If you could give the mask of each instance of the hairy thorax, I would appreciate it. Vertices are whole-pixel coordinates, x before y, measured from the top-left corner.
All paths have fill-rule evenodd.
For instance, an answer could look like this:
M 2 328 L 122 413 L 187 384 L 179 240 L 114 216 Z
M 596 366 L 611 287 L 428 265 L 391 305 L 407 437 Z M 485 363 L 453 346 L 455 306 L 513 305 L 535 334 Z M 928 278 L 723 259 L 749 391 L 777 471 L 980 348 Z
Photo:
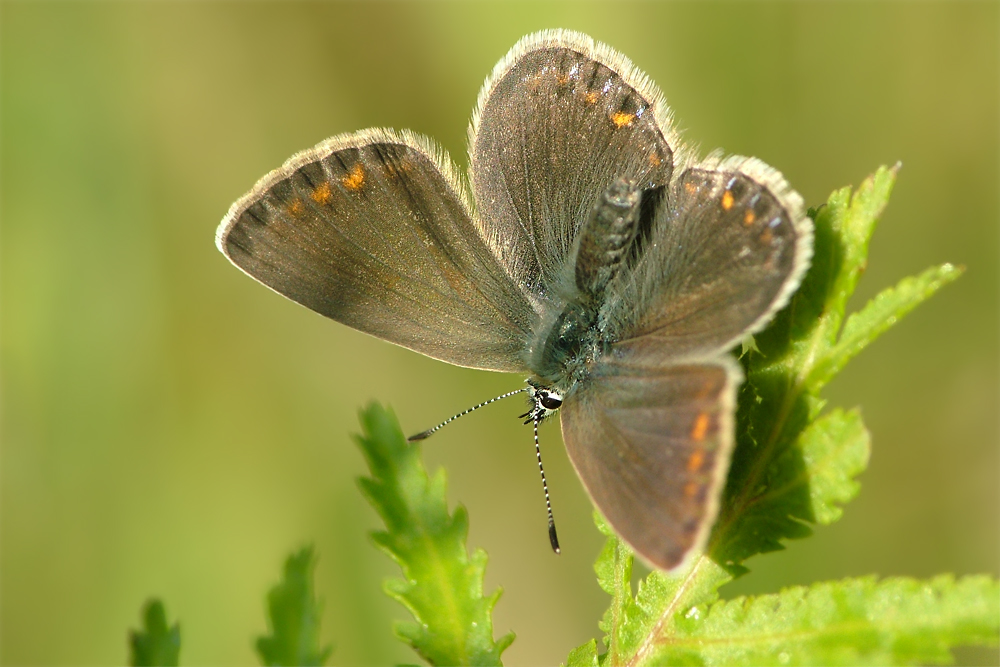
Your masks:
M 572 391 L 574 386 L 586 376 L 589 367 L 613 341 L 608 340 L 601 328 L 600 316 L 608 286 L 635 253 L 639 228 L 642 194 L 635 184 L 625 179 L 618 179 L 602 194 L 580 230 L 573 260 L 573 285 L 565 305 L 559 315 L 541 331 L 530 354 L 529 364 L 534 373 L 528 382 L 538 391 L 543 391 L 558 397 L 553 404 L 565 399 Z

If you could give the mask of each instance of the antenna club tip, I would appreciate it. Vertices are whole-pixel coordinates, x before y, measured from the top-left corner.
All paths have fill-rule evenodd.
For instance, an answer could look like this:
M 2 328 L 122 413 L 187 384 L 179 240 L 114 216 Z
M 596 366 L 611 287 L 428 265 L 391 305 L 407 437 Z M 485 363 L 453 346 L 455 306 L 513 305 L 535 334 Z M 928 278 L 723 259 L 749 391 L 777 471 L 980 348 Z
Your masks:
M 423 440 L 429 437 L 432 433 L 432 431 L 426 431 L 412 435 L 407 438 L 407 442 L 413 442 Z
M 549 524 L 549 534 L 550 542 L 553 552 L 558 555 L 561 551 L 555 527 L 554 522 Z

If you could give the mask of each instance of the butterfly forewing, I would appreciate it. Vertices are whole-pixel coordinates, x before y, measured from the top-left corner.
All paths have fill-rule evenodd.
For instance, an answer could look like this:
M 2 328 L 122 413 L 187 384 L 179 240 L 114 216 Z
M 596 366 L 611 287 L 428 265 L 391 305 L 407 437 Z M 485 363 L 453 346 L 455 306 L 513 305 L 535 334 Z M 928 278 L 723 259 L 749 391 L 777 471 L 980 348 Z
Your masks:
M 219 228 L 218 247 L 243 271 L 283 295 L 319 313 L 367 333 L 450 363 L 493 370 L 522 371 L 521 351 L 536 314 L 480 236 L 446 160 L 429 142 L 404 132 L 370 131 L 333 139 L 297 156 L 261 181 L 252 192 L 235 204 Z
M 724 482 L 733 442 L 732 425 L 735 391 L 741 376 L 734 361 L 726 357 L 714 363 L 659 367 L 632 367 L 616 362 L 598 364 L 590 381 L 563 404 L 561 417 L 565 443 L 571 460 L 595 504 L 616 531 L 647 563 L 667 571 L 683 563 L 686 557 L 701 548 L 716 513 L 719 494 Z
M 687 169 L 677 175 L 665 204 L 658 213 L 648 248 L 632 274 L 623 277 L 606 308 L 621 349 L 630 348 L 636 356 L 655 361 L 715 356 L 765 324 L 799 283 L 811 253 L 812 227 L 798 195 L 789 189 L 779 174 L 754 159 L 730 158 L 720 164 L 712 162 Z
M 601 193 L 618 177 L 631 178 L 645 188 L 667 184 L 670 179 L 675 159 L 665 103 L 656 88 L 622 56 L 579 34 L 553 31 L 526 38 L 500 62 L 481 93 L 479 106 L 470 131 L 472 185 L 484 232 L 513 274 L 542 299 L 558 280 L 578 228 Z

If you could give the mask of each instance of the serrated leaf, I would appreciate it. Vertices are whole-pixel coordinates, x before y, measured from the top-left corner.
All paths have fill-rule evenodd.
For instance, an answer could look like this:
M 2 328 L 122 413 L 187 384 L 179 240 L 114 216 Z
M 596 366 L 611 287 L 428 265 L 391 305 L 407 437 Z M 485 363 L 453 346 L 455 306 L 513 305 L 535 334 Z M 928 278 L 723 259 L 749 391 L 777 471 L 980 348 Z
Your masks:
M 627 632 L 630 628 L 633 619 L 640 615 L 631 589 L 631 580 L 634 557 L 629 547 L 615 536 L 613 531 L 599 512 L 594 511 L 594 520 L 600 532 L 607 537 L 605 544 L 594 565 L 600 587 L 612 597 L 611 603 L 598 626 L 605 632 L 604 643 L 608 650 L 603 659 L 616 664 L 623 632 Z M 577 650 L 585 648 L 581 646 Z
M 877 581 L 874 576 L 786 589 L 777 594 L 716 602 L 704 613 L 689 613 L 675 617 L 669 641 L 658 642 L 645 664 L 774 665 L 942 664 L 951 662 L 950 647 L 971 644 L 996 644 L 1000 627 L 1000 584 L 986 576 L 966 577 L 956 582 L 949 574 L 927 581 L 899 578 Z
M 809 382 L 810 386 L 823 387 L 851 359 L 876 338 L 897 323 L 902 317 L 931 296 L 942 287 L 958 278 L 964 270 L 949 264 L 928 269 L 918 276 L 904 278 L 894 287 L 883 290 L 862 309 L 847 318 L 837 344 L 830 349 L 821 363 L 817 364 L 810 374 Z
M 180 645 L 180 635 L 179 622 L 168 628 L 165 610 L 161 600 L 152 599 L 146 603 L 143 613 L 143 630 L 131 631 L 129 640 L 130 648 L 130 656 L 129 663 L 134 666 L 150 667 L 154 666 L 171 667 L 178 665 Z
M 362 492 L 384 521 L 387 530 L 373 533 L 373 543 L 401 567 L 404 578 L 385 581 L 384 592 L 407 608 L 416 622 L 398 622 L 394 628 L 395 634 L 432 665 L 499 665 L 501 654 L 515 638 L 512 632 L 494 642 L 492 611 L 501 593 L 500 588 L 487 597 L 482 594 L 487 554 L 479 548 L 469 557 L 466 545 L 468 518 L 465 509 L 459 505 L 451 515 L 447 508 L 445 474 L 440 470 L 430 478 L 422 464 L 419 444 L 408 444 L 394 415 L 374 402 L 359 414 L 364 434 L 356 438 L 368 465 L 372 477 L 358 479 Z
M 869 439 L 858 414 L 837 425 L 844 413 L 835 413 L 816 423 L 826 403 L 818 394 L 847 361 L 921 302 L 960 273 L 948 265 L 932 269 L 883 292 L 866 307 L 845 320 L 845 308 L 866 265 L 868 245 L 879 216 L 885 208 L 898 168 L 882 167 L 853 193 L 847 188 L 833 192 L 825 206 L 815 212 L 814 262 L 797 293 L 769 327 L 754 337 L 761 353 L 742 356 L 747 379 L 741 390 L 737 420 L 737 440 L 723 505 L 710 542 L 710 554 L 736 576 L 746 571 L 742 563 L 752 555 L 780 549 L 784 540 L 810 536 L 810 523 L 830 523 L 841 516 L 840 506 L 858 493 L 853 478 L 865 469 Z M 822 445 L 826 454 L 819 457 L 809 449 Z M 849 439 L 838 448 L 830 437 Z
M 1000 583 L 988 576 L 970 576 L 957 581 L 949 574 L 925 582 L 901 577 L 879 581 L 874 576 L 786 589 L 777 594 L 716 601 L 716 588 L 730 576 L 709 558 L 700 558 L 691 571 L 672 576 L 655 571 L 641 583 L 637 595 L 620 606 L 628 610 L 610 630 L 613 636 L 608 652 L 598 657 L 600 665 L 787 665 L 938 664 L 951 662 L 950 648 L 965 645 L 995 645 L 1000 631 Z M 623 556 L 631 561 L 631 553 L 611 534 L 598 562 L 606 572 L 626 572 L 628 568 L 613 566 L 614 560 Z M 567 664 L 591 665 L 597 649 L 592 640 L 574 650 Z M 611 588 L 626 588 L 628 583 L 618 580 Z
M 616 665 L 645 660 L 645 653 L 657 646 L 654 640 L 664 630 L 675 613 L 691 606 L 691 600 L 712 601 L 717 598 L 716 589 L 729 578 L 728 573 L 709 559 L 700 557 L 692 570 L 675 576 L 656 571 L 640 582 L 636 596 L 632 596 L 631 579 L 634 556 L 630 548 L 617 537 L 600 514 L 594 512 L 595 525 L 608 538 L 594 566 L 600 586 L 612 596 L 612 601 L 599 626 L 605 631 L 604 644 L 608 650 L 597 657 L 600 665 Z M 588 659 L 590 642 L 572 651 L 574 659 Z
M 867 468 L 870 454 L 870 436 L 862 421 L 859 410 L 844 411 L 838 408 L 812 422 L 799 437 L 799 443 L 808 475 L 795 481 L 809 489 L 811 515 L 802 519 L 824 525 L 832 523 L 840 518 L 843 512 L 842 506 L 854 498 L 860 490 L 860 484 L 853 479 Z
M 722 563 L 731 571 L 740 572 L 739 563 L 752 555 L 783 549 L 780 539 L 807 537 L 812 534 L 810 523 L 830 524 L 842 516 L 841 506 L 855 497 L 861 487 L 853 478 L 866 469 L 870 453 L 870 437 L 857 410 L 847 412 L 836 409 L 805 426 L 798 435 L 794 446 L 785 448 L 772 462 L 765 474 L 765 485 L 755 496 L 742 515 L 734 519 L 730 531 L 733 541 L 726 544 L 720 537 L 714 553 L 726 555 Z
M 566 667 L 598 667 L 599 663 L 596 643 L 596 639 L 591 639 L 586 643 L 572 650 L 569 654 L 565 663 Z
M 271 635 L 258 637 L 255 646 L 262 663 L 270 666 L 323 665 L 333 651 L 331 646 L 321 648 L 320 631 L 322 605 L 315 596 L 313 582 L 315 561 L 312 547 L 306 547 L 286 559 L 282 581 L 271 589 L 268 595 L 268 616 Z

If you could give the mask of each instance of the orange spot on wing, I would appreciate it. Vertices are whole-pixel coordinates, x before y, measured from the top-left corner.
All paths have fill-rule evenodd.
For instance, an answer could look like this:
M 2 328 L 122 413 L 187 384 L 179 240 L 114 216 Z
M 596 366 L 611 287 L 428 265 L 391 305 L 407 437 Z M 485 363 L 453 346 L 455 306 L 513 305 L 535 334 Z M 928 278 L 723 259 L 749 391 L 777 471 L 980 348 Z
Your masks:
M 727 211 L 731 209 L 734 204 L 734 197 L 730 191 L 726 190 L 723 194 L 721 202 L 722 208 Z
M 699 485 L 695 482 L 690 482 L 685 485 L 683 492 L 684 496 L 689 499 L 695 496 L 699 489 Z
M 693 452 L 689 458 L 687 464 L 687 470 L 690 472 L 696 472 L 701 469 L 701 468 L 704 463 L 704 452 L 700 449 Z
M 350 173 L 342 178 L 341 181 L 345 188 L 355 191 L 359 190 L 363 186 L 365 179 L 365 173 L 361 163 L 355 164 Z
M 584 97 L 586 103 L 591 104 L 595 104 L 599 98 L 599 94 L 596 92 L 588 92 Z
M 559 85 L 565 85 L 571 80 L 568 74 L 556 74 L 556 80 Z
M 295 215 L 299 215 L 304 211 L 304 207 L 300 199 L 296 198 L 288 204 L 288 210 L 291 214 Z
M 655 167 L 661 165 L 662 159 L 656 152 L 650 153 L 648 160 L 650 164 Z
M 634 114 L 621 112 L 612 113 L 611 119 L 615 126 L 620 128 L 626 126 L 631 125 L 635 118 Z
M 691 182 L 686 182 L 684 187 L 688 194 L 693 195 L 698 192 L 699 188 L 695 183 Z
M 761 234 L 759 238 L 765 244 L 770 244 L 773 238 L 773 236 L 770 229 L 765 229 Z
M 311 197 L 317 204 L 325 204 L 331 199 L 331 188 L 329 182 L 323 182 L 312 191 Z
M 752 210 L 748 210 L 745 215 L 743 221 L 744 225 L 750 226 L 755 220 L 755 215 Z
M 691 438 L 697 442 L 701 442 L 706 436 L 710 423 L 710 419 L 708 413 L 702 412 L 697 417 L 691 431 Z

